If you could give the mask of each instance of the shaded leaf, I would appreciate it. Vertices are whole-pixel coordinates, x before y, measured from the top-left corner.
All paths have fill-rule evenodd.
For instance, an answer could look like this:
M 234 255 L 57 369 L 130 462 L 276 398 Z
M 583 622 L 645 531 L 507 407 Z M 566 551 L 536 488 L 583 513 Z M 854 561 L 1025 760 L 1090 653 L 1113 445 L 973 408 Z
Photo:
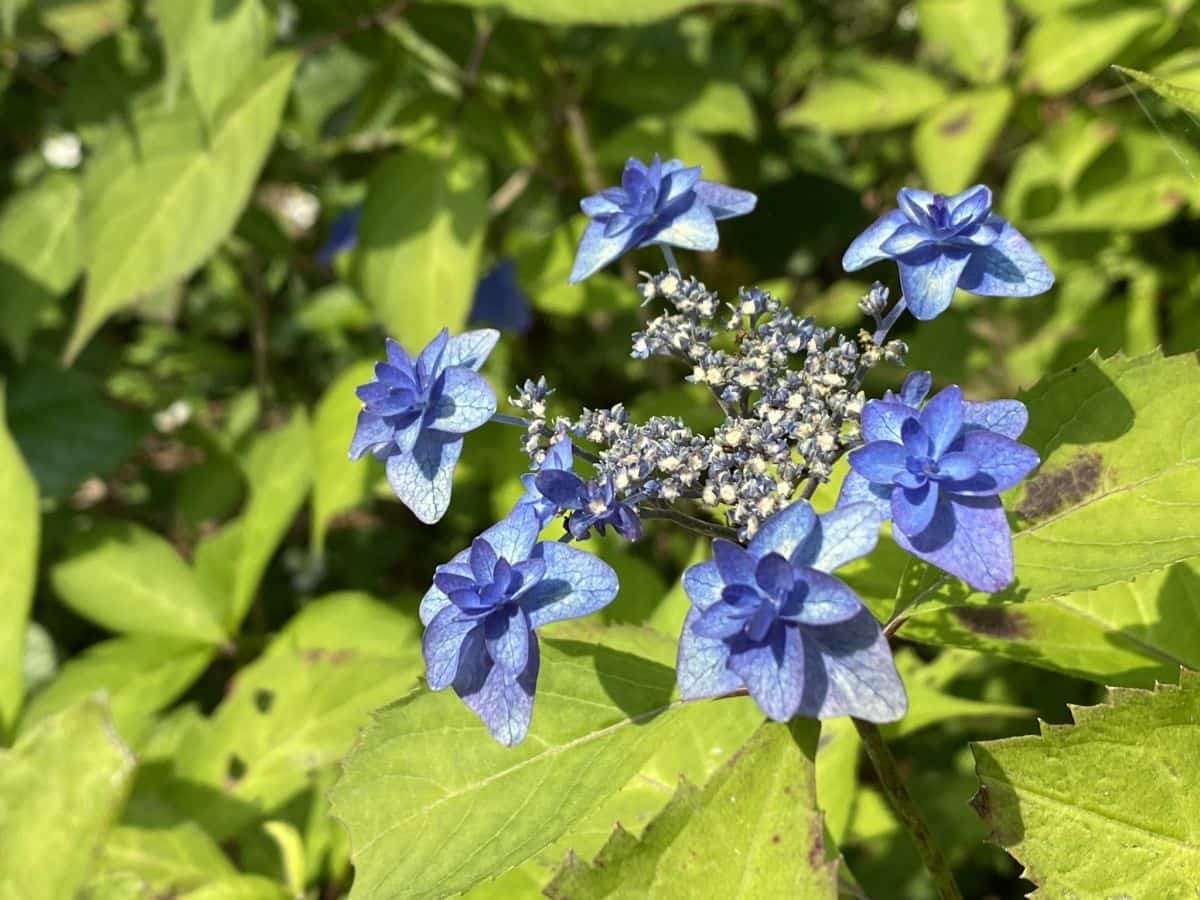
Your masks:
M 316 408 L 313 421 L 314 458 L 311 539 L 314 554 L 323 554 L 326 533 L 330 520 L 339 514 L 360 504 L 370 497 L 373 483 L 379 479 L 379 469 L 370 458 L 350 462 L 347 452 L 351 435 L 362 403 L 355 394 L 355 388 L 373 379 L 374 361 L 363 361 L 350 366 L 327 388 Z

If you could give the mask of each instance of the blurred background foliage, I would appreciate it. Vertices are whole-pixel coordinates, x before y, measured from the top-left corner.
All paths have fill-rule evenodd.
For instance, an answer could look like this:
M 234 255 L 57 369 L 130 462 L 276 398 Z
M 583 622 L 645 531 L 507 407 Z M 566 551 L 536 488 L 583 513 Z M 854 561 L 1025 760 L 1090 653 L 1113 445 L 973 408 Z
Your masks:
M 515 501 L 524 464 L 512 431 L 495 425 L 470 436 L 448 518 L 425 529 L 388 496 L 378 468 L 345 460 L 357 399 L 386 333 L 414 348 L 444 325 L 490 324 L 507 332 L 485 372 L 502 396 L 520 379 L 545 373 L 563 410 L 625 402 L 637 416 L 673 412 L 705 425 L 704 403 L 666 366 L 634 367 L 625 341 L 644 314 L 630 282 L 637 268 L 661 265 L 649 250 L 575 288 L 566 282 L 581 224 L 577 200 L 615 181 L 627 156 L 674 155 L 760 197 L 758 212 L 724 226 L 720 251 L 683 264 L 723 292 L 757 281 L 828 324 L 857 328 L 856 299 L 868 285 L 840 272 L 841 250 L 907 183 L 952 193 L 981 180 L 1059 274 L 1053 293 L 1027 302 L 966 298 L 921 330 L 904 331 L 912 363 L 981 397 L 1009 395 L 1092 352 L 1184 351 L 1200 345 L 1200 132 L 1196 120 L 1110 69 L 1117 62 L 1200 90 L 1200 12 L 1190 0 L 940 0 L 690 4 L 687 0 L 471 0 L 459 4 L 353 0 L 0 0 L 3 64 L 0 70 L 0 372 L 5 430 L 0 436 L 0 733 L 18 746 L 0 759 L 0 849 L 50 877 L 22 895 L 21 873 L 5 875 L 20 897 L 340 896 L 352 881 L 345 837 L 323 799 L 368 712 L 409 692 L 422 671 L 415 606 L 433 570 Z M 901 658 L 925 714 L 895 735 L 919 799 L 949 847 L 968 897 L 1016 895 L 1019 867 L 994 847 L 967 802 L 976 787 L 966 741 L 1032 730 L 1034 713 L 1061 722 L 1065 703 L 1096 699 L 1089 682 L 963 651 L 913 645 Z M 860 765 L 853 729 L 827 726 L 817 769 L 826 822 L 867 896 L 924 898 L 928 889 L 914 851 Z M 699 781 L 738 745 L 710 748 L 698 734 L 695 747 L 665 749 L 638 785 L 534 860 L 472 896 L 534 896 L 571 848 L 590 859 L 619 818 L 631 828 L 665 803 L 681 770 Z M 622 592 L 603 618 L 677 633 L 684 607 L 676 577 L 696 551 L 690 539 L 655 528 L 641 545 L 597 544 L 621 575 Z M 88 816 L 67 816 L 83 796 Z

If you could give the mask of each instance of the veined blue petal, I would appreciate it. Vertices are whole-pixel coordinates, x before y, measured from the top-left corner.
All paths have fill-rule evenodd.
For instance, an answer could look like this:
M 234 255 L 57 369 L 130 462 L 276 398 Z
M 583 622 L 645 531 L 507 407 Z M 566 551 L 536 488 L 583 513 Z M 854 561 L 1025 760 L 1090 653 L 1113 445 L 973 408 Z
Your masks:
M 700 179 L 701 173 L 701 167 L 686 167 L 680 160 L 672 160 L 663 165 L 663 183 L 660 195 L 660 205 L 668 205 L 682 197 L 695 186 Z
M 401 344 L 390 337 L 385 339 L 385 349 L 388 362 L 394 367 L 406 373 L 415 385 L 415 364 L 412 358 Z
M 978 463 L 978 472 L 961 480 L 944 485 L 944 489 L 957 493 L 987 495 L 1003 492 L 1013 487 L 1026 477 L 1040 462 L 1039 455 L 1031 448 L 998 433 L 982 430 L 969 431 L 964 440 L 964 452 Z
M 931 223 L 926 210 L 935 203 L 935 194 L 926 190 L 905 187 L 899 190 L 897 196 L 897 205 L 908 220 L 918 225 L 929 226 Z
M 743 611 L 726 603 L 718 603 L 703 611 L 692 626 L 696 634 L 702 637 L 714 639 L 723 639 L 731 637 L 741 631 L 746 626 L 746 615 Z
M 759 559 L 756 567 L 755 578 L 757 584 L 767 596 L 780 597 L 790 592 L 795 584 L 795 579 L 791 565 L 787 558 L 777 553 L 769 553 Z
M 925 321 L 935 318 L 950 305 L 955 291 L 972 255 L 971 251 L 955 247 L 933 246 L 920 249 L 899 260 L 900 280 L 908 308 L 917 319 Z
M 965 452 L 951 452 L 942 456 L 938 463 L 940 480 L 960 481 L 972 478 L 979 472 L 981 466 L 973 454 Z
M 999 220 L 1003 227 L 995 241 L 988 246 L 974 251 L 958 282 L 964 290 L 982 296 L 1027 297 L 1043 293 L 1053 286 L 1055 278 L 1047 263 L 1028 241 L 1007 221 Z
M 480 538 L 485 540 L 494 550 L 498 557 L 502 557 L 513 565 L 529 558 L 540 531 L 540 527 L 535 513 L 527 507 L 514 509 L 504 518 L 481 533 Z
M 928 371 L 914 371 L 905 378 L 899 396 L 901 403 L 918 409 L 927 396 L 932 386 L 932 374 Z
M 682 580 L 685 591 L 694 607 L 704 611 L 714 604 L 720 602 L 725 585 L 714 561 L 708 561 L 691 566 L 685 570 Z
M 484 537 L 477 537 L 471 544 L 468 559 L 474 580 L 477 584 L 486 585 L 492 581 L 495 569 L 500 557 L 490 543 Z
M 579 508 L 583 501 L 584 482 L 578 475 L 566 469 L 548 469 L 544 467 L 534 478 L 535 485 L 540 494 L 563 509 L 572 509 Z
M 998 497 L 955 497 L 953 503 L 941 503 L 930 526 L 914 538 L 895 529 L 892 536 L 903 549 L 945 571 L 962 579 L 977 590 L 993 593 L 1002 590 L 1010 584 L 1014 576 L 1011 534 L 1005 514 Z
M 920 424 L 932 443 L 934 459 L 940 458 L 959 435 L 962 429 L 962 409 L 963 401 L 961 388 L 952 384 L 937 394 L 925 405 L 920 414 Z
M 677 659 L 677 681 L 682 699 L 689 700 L 713 697 L 731 693 L 743 687 L 743 683 L 739 676 L 728 669 L 729 648 L 724 640 L 701 636 L 694 629 L 703 614 L 698 605 L 689 611 L 682 630 Z
M 636 231 L 615 236 L 605 236 L 605 225 L 599 221 L 591 221 L 587 227 L 577 251 L 576 257 L 569 281 L 573 284 L 579 283 L 617 259 L 635 244 L 638 236 Z
M 838 508 L 855 506 L 861 504 L 870 505 L 879 515 L 882 522 L 891 518 L 891 495 L 894 487 L 887 485 L 875 485 L 851 469 L 843 481 L 838 500 Z M 805 564 L 817 567 L 814 561 L 805 561 Z M 819 567 L 826 571 L 833 571 L 834 568 Z
M 934 242 L 933 238 L 927 230 L 921 226 L 906 222 L 881 244 L 881 251 L 893 258 L 911 252 Z
M 494 348 L 500 337 L 500 332 L 491 328 L 471 330 L 449 338 L 442 361 L 444 367 L 460 366 L 477 371 L 484 363 Z
M 493 738 L 505 746 L 514 746 L 522 741 L 527 735 L 532 716 L 534 698 L 540 662 L 537 640 L 530 642 L 527 666 L 517 676 L 494 663 L 471 672 L 467 678 L 461 671 L 454 685 L 455 691 L 469 708 L 483 721 Z
M 887 639 L 869 610 L 864 609 L 853 618 L 833 626 L 801 629 L 806 669 L 804 698 L 798 711 L 802 715 L 823 719 L 850 716 L 876 723 L 892 722 L 901 719 L 907 711 L 907 699 L 904 687 L 896 670 Z
M 397 497 L 425 524 L 431 524 L 440 520 L 448 508 L 451 498 L 454 469 L 462 452 L 463 440 L 461 436 L 426 430 L 420 434 L 410 453 L 400 453 L 390 456 L 386 463 L 386 473 L 389 484 Z
M 488 616 L 484 624 L 484 638 L 488 653 L 497 665 L 514 676 L 519 675 L 525 668 L 528 662 L 531 644 L 535 641 L 527 614 L 520 607 L 512 606 Z
M 389 444 L 393 436 L 393 428 L 381 417 L 363 410 L 358 415 L 356 427 L 349 450 L 349 459 L 357 460 L 376 448 Z
M 907 419 L 901 425 L 901 437 L 904 447 L 909 455 L 915 457 L 930 457 L 933 452 L 933 443 L 918 419 Z
M 443 328 L 429 343 L 421 352 L 417 358 L 415 366 L 418 381 L 424 390 L 428 390 L 439 376 L 445 365 L 444 356 L 450 340 L 448 328 Z
M 865 404 L 862 417 L 862 429 L 864 439 L 869 442 L 880 441 L 889 441 L 897 443 L 903 443 L 902 431 L 904 422 L 909 419 L 915 419 L 918 414 L 917 409 L 899 402 L 883 400 L 873 400 Z
M 891 258 L 882 248 L 883 243 L 904 225 L 908 224 L 908 220 L 900 210 L 892 210 L 880 217 L 853 241 L 843 256 L 842 263 L 843 269 L 848 272 L 856 271 L 877 262 Z
M 757 557 L 733 542 L 718 538 L 713 543 L 713 556 L 719 574 L 725 584 L 741 584 L 754 585 Z
M 460 653 L 467 635 L 474 629 L 480 627 L 480 621 L 463 617 L 457 607 L 449 606 L 440 611 L 427 626 L 422 643 L 427 672 L 426 677 L 430 688 L 436 691 L 451 686 L 459 670 Z
M 840 579 L 815 569 L 809 569 L 804 574 L 804 579 L 808 584 L 809 589 L 798 611 L 789 617 L 793 621 L 804 626 L 824 626 L 843 622 L 857 615 L 863 608 L 862 602 L 856 593 Z
M 787 721 L 795 714 L 800 705 L 804 692 L 804 651 L 799 627 L 777 623 L 768 633 L 764 642 L 752 644 L 739 639 L 735 641 L 729 657 L 729 668 L 739 676 L 759 706 L 768 717 L 777 721 Z
M 992 431 L 1015 440 L 1019 438 L 1028 424 L 1028 412 L 1024 404 L 1016 400 L 998 400 L 982 402 L 963 401 L 963 422 L 967 429 L 980 428 Z
M 528 614 L 532 627 L 538 628 L 551 622 L 586 616 L 608 605 L 616 596 L 618 589 L 617 575 L 611 567 L 593 554 L 556 542 L 543 542 L 536 545 L 533 554 L 545 562 L 545 573 L 540 581 L 520 598 L 520 604 Z
M 590 217 L 613 214 L 620 211 L 620 207 L 612 197 L 606 196 L 602 193 L 583 198 L 580 203 L 581 210 Z
M 990 214 L 992 203 L 992 194 L 989 188 L 984 185 L 975 185 L 947 199 L 947 207 L 950 213 L 950 225 L 956 229 L 962 229 L 983 221 Z
M 889 484 L 893 482 L 897 474 L 906 471 L 906 464 L 910 453 L 903 445 L 889 441 L 874 441 L 852 451 L 848 457 L 851 468 L 872 482 L 880 484 Z
M 756 208 L 757 196 L 750 192 L 716 183 L 701 180 L 693 187 L 700 202 L 709 208 L 714 218 L 719 221 L 748 214 Z
M 846 484 L 851 480 L 851 472 L 843 483 L 842 495 L 836 508 L 819 516 L 806 541 L 792 554 L 792 563 L 830 574 L 845 564 L 869 554 L 877 544 L 883 517 L 878 506 L 889 502 L 868 490 L 871 500 L 864 502 L 848 502 L 848 494 L 854 493 L 854 487 L 846 491 Z
M 897 486 L 892 493 L 892 518 L 897 530 L 909 535 L 917 535 L 924 531 L 931 523 L 938 505 L 940 492 L 937 482 L 929 481 L 921 487 L 914 489 Z
M 749 544 L 751 554 L 758 556 L 775 553 L 790 559 L 797 548 L 806 540 L 816 523 L 817 518 L 810 504 L 805 501 L 796 501 L 765 520 Z
M 702 203 L 695 202 L 671 220 L 669 224 L 648 234 L 641 244 L 660 243 L 697 251 L 710 251 L 717 248 L 719 241 L 719 235 L 714 217 L 710 209 Z
M 440 390 L 435 391 L 432 408 L 426 421 L 428 427 L 455 434 L 464 434 L 487 423 L 496 411 L 497 403 L 494 391 L 484 378 L 471 369 L 458 366 L 452 366 L 444 370 L 439 382 Z

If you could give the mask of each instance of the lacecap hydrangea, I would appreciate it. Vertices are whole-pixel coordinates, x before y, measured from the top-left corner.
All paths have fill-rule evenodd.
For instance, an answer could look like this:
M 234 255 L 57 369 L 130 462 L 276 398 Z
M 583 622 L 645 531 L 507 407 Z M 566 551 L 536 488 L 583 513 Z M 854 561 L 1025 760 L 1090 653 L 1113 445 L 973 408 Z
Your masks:
M 422 522 L 435 523 L 446 511 L 464 434 L 489 422 L 520 428 L 517 444 L 530 463 L 522 494 L 510 513 L 437 569 L 421 605 L 428 687 L 453 690 L 499 742 L 511 746 L 538 729 L 535 700 L 540 664 L 538 630 L 557 621 L 592 615 L 612 601 L 620 588 L 613 568 L 573 543 L 606 530 L 632 542 L 657 527 L 678 527 L 711 541 L 709 559 L 685 570 L 682 585 L 691 604 L 679 638 L 677 678 L 685 702 L 748 694 L 771 719 L 851 717 L 875 724 L 903 717 L 908 702 L 888 641 L 899 619 L 883 625 L 838 569 L 873 553 L 886 520 L 899 547 L 981 591 L 1002 591 L 1015 577 L 1010 530 L 1000 497 L 1038 466 L 1038 454 L 1020 442 L 1027 411 L 1017 400 L 969 401 L 954 384 L 935 391 L 932 373 L 913 372 L 898 391 L 868 399 L 863 379 L 881 365 L 901 366 L 908 348 L 890 333 L 907 309 L 921 322 L 944 312 L 958 289 L 989 295 L 1032 296 L 1050 288 L 1054 276 L 1027 240 L 992 210 L 992 193 L 982 185 L 949 197 L 909 187 L 899 193 L 899 209 L 885 214 L 850 245 L 842 262 L 849 271 L 888 259 L 898 264 L 901 296 L 876 283 L 858 303 L 875 327 L 848 335 L 798 315 L 768 291 L 752 286 L 725 300 L 682 269 L 672 249 L 717 250 L 719 221 L 753 211 L 757 199 L 748 192 L 703 180 L 700 168 L 658 158 L 627 161 L 620 183 L 581 202 L 589 219 L 570 280 L 578 283 L 628 253 L 658 246 L 666 266 L 636 286 L 644 305 L 662 304 L 631 337 L 631 357 L 672 360 L 687 383 L 704 387 L 721 416 L 707 433 L 674 415 L 653 415 L 635 422 L 623 403 L 570 415 L 551 412 L 555 392 L 545 378 L 527 379 L 509 399 L 516 415 L 497 414 L 495 393 L 478 371 L 498 338 L 493 330 L 439 335 L 414 358 L 392 341 L 373 381 L 358 390 L 364 404 L 350 453 L 384 459 L 391 488 Z M 834 477 L 844 456 L 850 465 L 833 508 L 818 512 L 811 503 L 817 488 Z M 563 525 L 555 540 L 540 538 L 558 519 Z

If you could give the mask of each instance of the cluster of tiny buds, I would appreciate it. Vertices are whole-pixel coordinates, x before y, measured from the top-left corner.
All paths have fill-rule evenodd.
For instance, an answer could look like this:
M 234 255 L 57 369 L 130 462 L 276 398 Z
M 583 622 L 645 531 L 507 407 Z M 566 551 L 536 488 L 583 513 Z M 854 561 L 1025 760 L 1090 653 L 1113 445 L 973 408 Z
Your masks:
M 787 504 L 805 480 L 826 481 L 838 457 L 859 440 L 859 419 L 866 399 L 860 388 L 865 372 L 882 362 L 901 363 L 907 348 L 896 340 L 878 347 L 865 330 L 850 338 L 797 316 L 769 292 L 756 288 L 740 290 L 737 302 L 725 305 L 728 315 L 716 320 L 723 306 L 718 297 L 695 279 L 671 271 L 645 276 L 639 291 L 646 302 L 663 298 L 672 310 L 654 318 L 633 336 L 633 357 L 667 356 L 682 360 L 691 368 L 684 380 L 709 388 L 726 417 L 710 436 L 699 435 L 676 417 L 654 417 L 642 424 L 631 423 L 622 403 L 608 409 L 585 409 L 575 421 L 560 417 L 548 423 L 545 400 L 551 392 L 543 380 L 525 383 L 511 401 L 529 419 L 523 447 L 537 469 L 550 443 L 565 435 L 596 448 L 598 475 L 611 478 L 618 495 L 661 503 L 694 502 L 723 517 L 744 538 L 752 537 L 762 521 Z M 878 285 L 859 304 L 865 310 L 886 306 L 887 290 Z M 717 338 L 724 338 L 725 350 L 712 346 Z
M 877 280 L 872 285 L 869 291 L 858 302 L 858 307 L 861 312 L 878 320 L 887 308 L 890 294 L 889 289 Z

